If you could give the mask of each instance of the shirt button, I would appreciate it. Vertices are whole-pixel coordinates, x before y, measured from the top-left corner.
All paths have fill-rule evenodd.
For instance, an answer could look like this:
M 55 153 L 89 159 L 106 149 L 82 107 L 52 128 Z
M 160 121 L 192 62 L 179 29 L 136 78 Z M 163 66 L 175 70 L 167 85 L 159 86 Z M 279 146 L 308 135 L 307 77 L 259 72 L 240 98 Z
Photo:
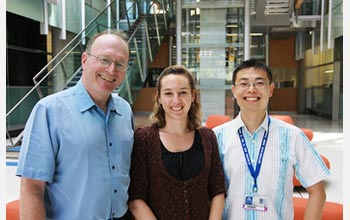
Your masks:
M 186 194 L 187 192 L 187 190 L 182 191 Z
M 115 188 L 114 193 L 117 193 L 117 190 Z
M 114 164 L 112 167 L 113 171 L 115 168 Z
M 185 213 L 188 214 L 189 212 L 189 210 L 186 210 Z
M 112 146 L 112 143 L 109 143 L 109 146 Z
M 188 200 L 186 198 L 185 203 L 188 203 Z

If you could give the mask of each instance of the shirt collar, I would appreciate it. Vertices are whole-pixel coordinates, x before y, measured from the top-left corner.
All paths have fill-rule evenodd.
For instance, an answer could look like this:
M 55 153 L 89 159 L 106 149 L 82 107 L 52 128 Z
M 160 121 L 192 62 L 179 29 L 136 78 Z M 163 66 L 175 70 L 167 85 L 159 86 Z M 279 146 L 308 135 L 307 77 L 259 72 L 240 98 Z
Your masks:
M 257 129 L 256 131 L 260 130 L 261 128 L 265 130 L 266 132 L 268 129 L 268 115 L 266 111 L 265 116 L 265 117 L 263 121 Z M 239 115 L 237 117 L 238 123 L 237 130 L 237 132 L 239 128 L 243 127 L 247 130 L 246 126 L 243 121 L 241 117 L 241 113 L 239 111 Z

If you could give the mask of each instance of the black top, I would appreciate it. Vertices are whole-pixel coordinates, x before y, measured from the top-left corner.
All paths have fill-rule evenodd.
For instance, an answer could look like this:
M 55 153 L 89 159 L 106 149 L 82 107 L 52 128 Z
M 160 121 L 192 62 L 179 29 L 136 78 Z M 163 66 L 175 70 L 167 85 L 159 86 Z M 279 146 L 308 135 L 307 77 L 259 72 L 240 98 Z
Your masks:
M 197 130 L 195 132 L 195 136 L 193 144 L 190 149 L 182 152 L 176 152 L 176 153 L 168 151 L 164 146 L 162 142 L 161 143 L 162 155 L 162 159 L 165 167 L 168 173 L 175 178 L 179 180 L 187 180 L 191 179 L 195 177 L 204 169 L 205 161 L 202 143 L 199 134 Z

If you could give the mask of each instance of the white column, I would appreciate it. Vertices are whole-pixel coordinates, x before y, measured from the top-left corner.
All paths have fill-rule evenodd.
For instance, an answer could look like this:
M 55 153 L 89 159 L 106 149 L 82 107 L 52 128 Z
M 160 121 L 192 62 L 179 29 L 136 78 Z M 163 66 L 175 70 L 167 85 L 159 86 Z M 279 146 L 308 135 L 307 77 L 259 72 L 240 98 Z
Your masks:
M 64 40 L 66 40 L 66 0 L 61 0 L 61 29 L 59 39 Z
M 48 4 L 46 0 L 43 0 L 43 17 L 44 21 L 42 22 L 40 22 L 40 34 L 45 35 L 49 34 L 48 33 Z
M 246 60 L 250 59 L 250 44 L 251 46 L 250 39 L 250 0 L 245 0 L 244 11 L 244 60 Z
M 80 5 L 81 3 L 81 30 L 84 30 L 86 25 L 85 20 L 85 0 L 81 0 L 80 3 L 81 1 Z M 86 43 L 85 36 L 85 32 L 86 31 L 82 32 L 81 41 L 82 39 L 82 44 L 85 45 Z
M 181 37 L 182 29 L 181 31 L 182 17 L 182 0 L 176 0 L 176 63 L 177 65 L 181 65 L 182 52 Z
M 327 44 L 327 48 L 329 49 L 333 48 L 332 30 L 332 12 L 333 8 L 332 7 L 332 0 L 329 0 L 328 15 L 328 29 Z
M 321 0 L 321 18 L 320 33 L 320 51 L 323 51 L 324 49 L 323 43 L 324 45 L 324 38 L 323 40 L 324 36 L 324 9 L 325 11 L 324 6 L 324 0 Z
M 110 30 L 111 27 L 111 15 L 112 17 L 111 12 L 111 7 L 109 6 L 107 10 L 107 25 Z M 110 5 L 111 1 L 112 0 L 107 0 L 106 6 L 109 5 Z
M 120 1 L 118 0 L 116 2 L 116 7 L 115 5 L 116 9 L 116 29 L 119 30 L 120 28 Z M 126 14 L 128 13 L 126 12 L 125 12 Z

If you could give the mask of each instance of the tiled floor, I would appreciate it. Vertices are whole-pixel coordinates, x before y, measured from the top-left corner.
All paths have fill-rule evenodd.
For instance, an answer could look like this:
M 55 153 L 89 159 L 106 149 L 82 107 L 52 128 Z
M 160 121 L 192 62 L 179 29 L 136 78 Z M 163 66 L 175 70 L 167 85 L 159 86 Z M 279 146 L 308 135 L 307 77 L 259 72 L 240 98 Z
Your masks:
M 343 169 L 342 164 L 343 156 L 342 158 L 343 148 L 343 125 L 342 121 L 335 121 L 312 115 L 303 115 L 291 114 L 289 113 L 298 127 L 303 127 L 312 129 L 314 132 L 314 137 L 312 142 L 319 153 L 325 156 L 329 159 L 331 167 L 330 169 L 332 174 L 326 181 L 327 200 L 332 202 L 343 203 L 342 193 L 343 189 Z M 11 201 L 18 198 L 19 196 L 20 179 L 15 176 L 16 164 L 18 154 L 8 152 L 7 157 L 7 189 L 6 202 Z M 134 119 L 136 128 L 148 123 L 148 113 L 135 113 Z M 303 189 L 295 190 L 295 196 L 307 197 L 307 193 Z

